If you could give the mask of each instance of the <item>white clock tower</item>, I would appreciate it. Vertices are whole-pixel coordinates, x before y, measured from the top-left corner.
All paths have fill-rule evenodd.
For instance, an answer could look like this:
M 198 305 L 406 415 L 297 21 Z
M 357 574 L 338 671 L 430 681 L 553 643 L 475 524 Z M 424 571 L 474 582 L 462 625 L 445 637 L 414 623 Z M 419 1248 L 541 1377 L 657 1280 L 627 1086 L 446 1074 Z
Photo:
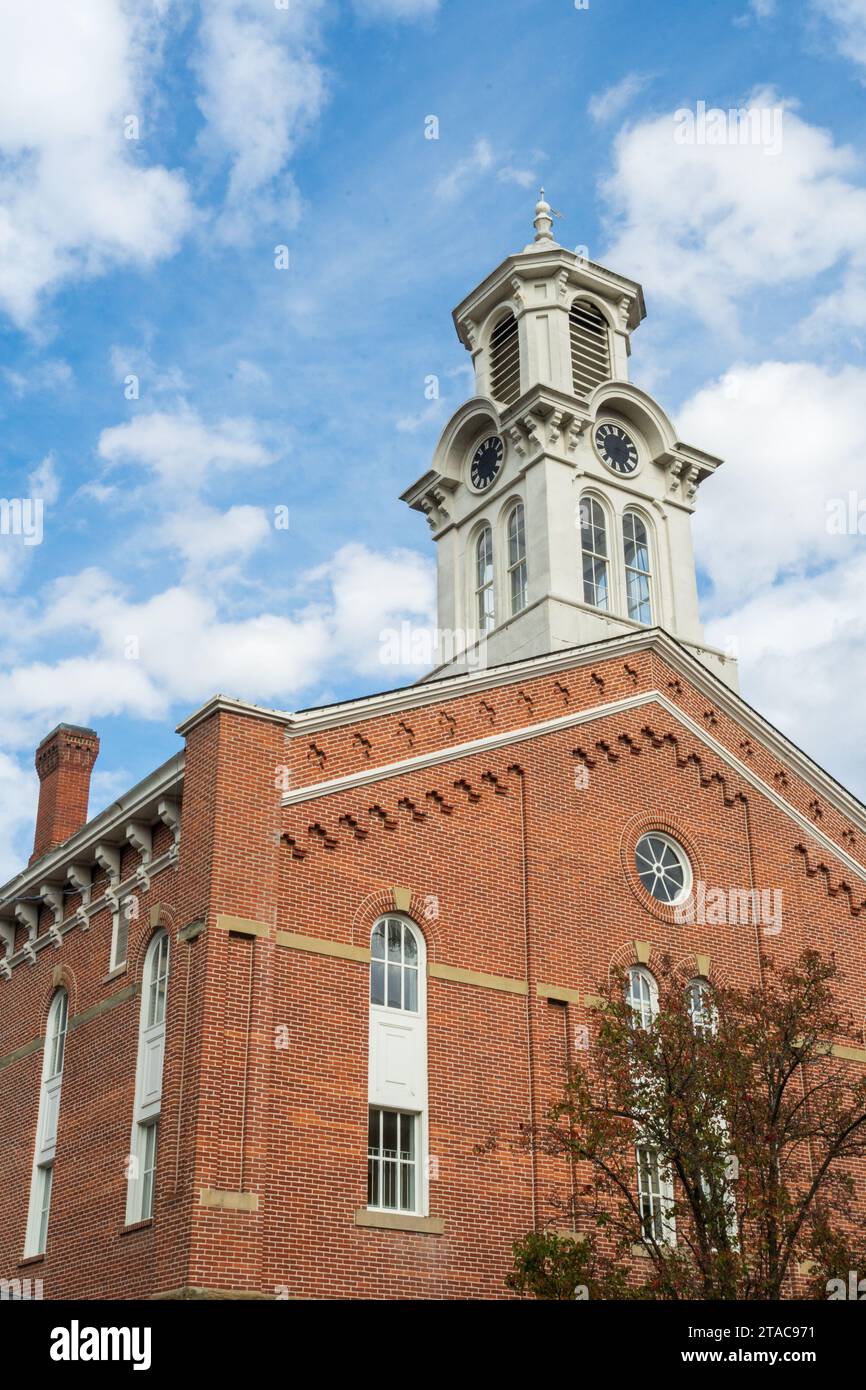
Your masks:
M 737 682 L 735 659 L 705 645 L 699 613 L 690 523 L 698 489 L 722 461 L 678 440 L 674 427 L 656 401 L 627 381 L 631 333 L 646 315 L 641 286 L 558 245 L 553 239 L 551 211 L 543 192 L 536 208 L 534 242 L 496 268 L 454 311 L 455 327 L 475 366 L 475 394 L 455 412 L 439 439 L 431 469 L 403 494 L 403 501 L 426 514 L 438 551 L 438 626 L 442 657 L 432 677 L 539 655 L 653 627 L 664 628 L 733 688 Z

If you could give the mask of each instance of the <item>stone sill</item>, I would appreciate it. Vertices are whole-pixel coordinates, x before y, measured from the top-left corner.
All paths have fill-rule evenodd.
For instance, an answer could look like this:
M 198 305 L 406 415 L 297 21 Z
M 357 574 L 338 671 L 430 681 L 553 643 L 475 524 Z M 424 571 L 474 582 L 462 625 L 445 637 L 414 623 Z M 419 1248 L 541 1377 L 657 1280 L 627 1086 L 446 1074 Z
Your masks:
M 120 1233 L 122 1237 L 134 1234 L 141 1231 L 150 1229 L 153 1225 L 153 1217 L 148 1219 L 131 1223 L 121 1228 Z
M 361 1227 L 435 1235 L 444 1234 L 444 1222 L 442 1218 L 417 1216 L 406 1213 L 373 1210 L 361 1207 L 354 1212 L 354 1224 Z
M 18 1264 L 18 1269 L 27 1268 L 44 1263 L 45 1259 L 45 1253 L 43 1252 L 35 1255 L 22 1257 Z

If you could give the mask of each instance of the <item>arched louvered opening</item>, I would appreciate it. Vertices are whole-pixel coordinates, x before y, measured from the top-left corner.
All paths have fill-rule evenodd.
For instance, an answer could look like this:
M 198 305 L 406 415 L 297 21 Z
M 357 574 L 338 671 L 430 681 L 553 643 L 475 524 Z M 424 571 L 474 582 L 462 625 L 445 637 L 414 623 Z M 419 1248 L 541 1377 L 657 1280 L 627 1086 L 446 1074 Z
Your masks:
M 575 395 L 585 401 L 597 386 L 611 377 L 608 324 L 600 310 L 589 301 L 575 300 L 570 310 L 569 321 L 573 387 Z
M 520 394 L 520 366 L 518 324 L 513 314 L 510 312 L 498 321 L 491 335 L 490 346 L 491 395 L 497 401 L 508 406 L 517 400 Z

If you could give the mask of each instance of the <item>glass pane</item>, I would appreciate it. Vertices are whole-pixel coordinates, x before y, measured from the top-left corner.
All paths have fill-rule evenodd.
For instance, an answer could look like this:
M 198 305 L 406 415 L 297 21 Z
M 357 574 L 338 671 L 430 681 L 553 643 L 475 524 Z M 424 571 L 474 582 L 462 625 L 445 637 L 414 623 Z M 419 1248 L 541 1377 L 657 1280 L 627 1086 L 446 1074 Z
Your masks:
M 383 1111 L 382 1117 L 383 1149 L 385 1153 L 396 1154 L 398 1147 L 398 1131 L 399 1117 L 397 1113 L 392 1111 Z
M 383 1006 L 385 1002 L 385 962 L 373 960 L 371 967 L 371 1004 Z
M 373 958 L 384 958 L 385 954 L 385 930 L 384 923 L 380 921 L 374 927 L 371 940 L 371 950 Z
M 379 1145 L 380 1123 L 381 1111 L 371 1108 L 369 1112 L 368 1125 L 368 1147 L 371 1149 L 378 1149 Z
M 404 929 L 404 959 L 407 965 L 415 965 L 417 962 L 417 943 L 414 935 L 410 929 Z
M 414 1181 L 415 1175 L 414 1164 L 405 1163 L 401 1165 L 402 1171 L 402 1178 L 400 1200 L 401 1207 L 405 1211 L 415 1211 Z
M 401 992 L 401 979 L 402 971 L 400 965 L 390 963 L 387 967 L 388 976 L 387 987 L 387 1006 L 398 1009 L 402 1007 Z
M 370 1157 L 368 1160 L 368 1206 L 375 1207 L 379 1205 L 379 1166 L 376 1158 Z
M 415 1116 L 403 1114 L 400 1118 L 401 1155 L 405 1158 L 414 1158 Z
M 418 1008 L 417 987 L 417 979 L 418 973 L 416 968 L 406 968 L 404 975 L 404 1000 L 403 1005 L 404 1009 L 415 1012 Z
M 388 928 L 388 957 L 389 961 L 400 961 L 402 958 L 402 952 L 401 948 L 402 940 L 402 923 L 396 919 L 389 919 L 387 926 Z
M 124 911 L 120 909 L 116 916 L 115 949 L 112 967 L 122 965 L 127 960 L 128 938 L 128 920 Z

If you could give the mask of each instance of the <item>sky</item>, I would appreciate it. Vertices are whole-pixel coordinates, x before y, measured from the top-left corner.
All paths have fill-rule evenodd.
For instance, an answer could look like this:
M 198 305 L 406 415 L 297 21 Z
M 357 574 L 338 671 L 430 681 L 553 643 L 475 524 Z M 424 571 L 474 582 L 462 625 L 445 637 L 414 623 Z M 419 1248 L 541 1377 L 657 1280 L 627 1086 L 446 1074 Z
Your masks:
M 681 438 L 727 460 L 698 496 L 694 533 L 707 641 L 738 650 L 743 696 L 847 787 L 866 795 L 866 753 L 860 729 L 866 673 L 866 0 L 717 0 L 713 5 L 605 0 L 190 0 L 4 0 L 0 12 L 0 495 L 25 507 L 0 533 L 0 882 L 27 862 L 38 790 L 32 752 L 60 720 L 96 727 L 103 742 L 90 796 L 93 814 L 181 747 L 175 725 L 216 691 L 288 710 L 394 687 L 422 672 L 382 664 L 384 630 L 434 622 L 434 554 L 426 524 L 398 495 L 427 469 L 443 424 L 472 390 L 468 356 L 455 336 L 450 310 L 504 258 L 527 244 L 539 185 L 558 212 L 556 239 L 643 284 L 649 316 L 634 337 L 630 376 L 670 412 Z M 742 108 L 759 113 L 750 142 L 711 141 L 698 111 Z

